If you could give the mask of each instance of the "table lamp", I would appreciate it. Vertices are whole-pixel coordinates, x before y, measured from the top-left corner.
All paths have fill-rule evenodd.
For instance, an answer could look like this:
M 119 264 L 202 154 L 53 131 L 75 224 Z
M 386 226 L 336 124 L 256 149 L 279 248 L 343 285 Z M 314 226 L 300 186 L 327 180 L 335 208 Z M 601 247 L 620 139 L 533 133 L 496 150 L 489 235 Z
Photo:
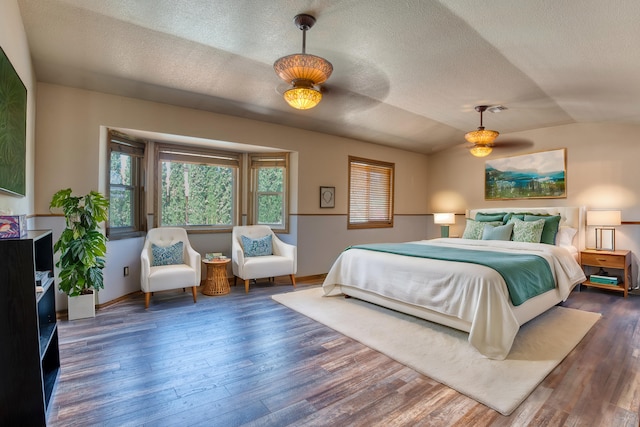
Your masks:
M 596 250 L 610 250 L 615 251 L 615 226 L 621 226 L 621 212 L 618 210 L 599 210 L 597 211 L 587 211 L 587 226 L 595 226 L 595 236 Z M 603 245 L 603 231 L 610 234 L 610 247 L 604 247 Z
M 434 223 L 441 225 L 441 237 L 449 237 L 449 225 L 455 224 L 455 213 L 434 213 Z

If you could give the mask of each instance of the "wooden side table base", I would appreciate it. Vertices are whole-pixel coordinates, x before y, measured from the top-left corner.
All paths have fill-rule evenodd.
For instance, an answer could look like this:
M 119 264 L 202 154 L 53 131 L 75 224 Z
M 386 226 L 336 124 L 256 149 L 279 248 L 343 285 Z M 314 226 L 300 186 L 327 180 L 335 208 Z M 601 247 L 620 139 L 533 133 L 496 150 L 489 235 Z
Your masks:
M 594 268 L 619 270 L 622 274 L 622 283 L 610 284 L 595 283 L 587 280 L 583 285 L 585 286 L 620 292 L 627 298 L 629 285 L 633 282 L 631 267 L 631 252 L 628 250 L 621 250 L 609 251 L 585 249 L 581 253 L 581 264 L 589 280 L 589 275 L 585 266 Z
M 222 259 L 218 260 L 203 260 L 207 267 L 207 277 L 205 283 L 202 288 L 202 293 L 206 295 L 215 296 L 224 295 L 230 293 L 230 288 L 227 273 L 227 265 L 230 261 L 230 259 Z

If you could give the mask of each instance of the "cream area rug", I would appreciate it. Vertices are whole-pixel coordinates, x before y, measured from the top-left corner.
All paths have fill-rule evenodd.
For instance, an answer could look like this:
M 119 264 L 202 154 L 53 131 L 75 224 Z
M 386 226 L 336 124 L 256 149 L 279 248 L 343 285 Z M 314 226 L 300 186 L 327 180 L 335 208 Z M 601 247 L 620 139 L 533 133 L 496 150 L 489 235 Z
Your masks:
M 485 358 L 466 341 L 469 334 L 374 305 L 357 299 L 340 296 L 324 297 L 322 288 L 316 287 L 309 289 L 271 296 L 274 300 L 374 349 L 411 368 L 505 415 L 511 414 L 582 339 L 599 318 L 600 314 L 557 306 L 522 326 L 507 359 L 500 361 Z

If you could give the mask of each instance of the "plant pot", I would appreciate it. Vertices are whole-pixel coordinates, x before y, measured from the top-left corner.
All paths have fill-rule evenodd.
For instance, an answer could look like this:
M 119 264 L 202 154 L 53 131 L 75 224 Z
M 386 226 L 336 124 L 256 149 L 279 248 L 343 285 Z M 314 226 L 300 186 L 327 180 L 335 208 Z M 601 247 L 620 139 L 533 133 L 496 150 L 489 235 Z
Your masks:
M 95 317 L 95 300 L 93 290 L 92 293 L 73 297 L 68 297 L 68 320 L 74 320 Z

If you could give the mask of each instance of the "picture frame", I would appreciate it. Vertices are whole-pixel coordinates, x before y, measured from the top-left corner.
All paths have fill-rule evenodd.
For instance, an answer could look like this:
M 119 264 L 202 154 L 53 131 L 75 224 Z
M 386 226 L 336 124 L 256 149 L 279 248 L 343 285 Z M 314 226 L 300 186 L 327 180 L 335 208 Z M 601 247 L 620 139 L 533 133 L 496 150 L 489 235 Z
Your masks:
M 485 200 L 541 199 L 546 198 L 567 198 L 566 183 L 566 148 L 558 149 L 496 159 L 489 159 L 485 161 Z
M 320 189 L 320 208 L 335 208 L 335 187 L 321 186 Z
M 0 192 L 16 196 L 26 196 L 26 130 L 27 108 L 27 90 L 21 79 L 2 48 L 0 48 L 0 121 L 3 125 L 3 138 L 0 138 Z

